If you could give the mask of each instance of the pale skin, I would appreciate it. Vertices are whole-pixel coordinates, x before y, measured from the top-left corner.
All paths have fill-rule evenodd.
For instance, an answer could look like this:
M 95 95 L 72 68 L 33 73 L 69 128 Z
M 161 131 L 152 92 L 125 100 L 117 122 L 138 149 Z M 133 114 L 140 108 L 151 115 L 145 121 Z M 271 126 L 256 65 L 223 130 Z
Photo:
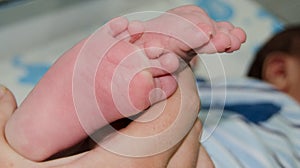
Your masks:
M 86 138 L 89 134 L 105 125 L 118 119 L 136 114 L 153 104 L 173 95 L 177 88 L 176 80 L 170 74 L 176 71 L 179 66 L 178 59 L 173 55 L 179 55 L 187 62 L 191 60 L 191 51 L 201 53 L 230 52 L 237 50 L 245 40 L 245 33 L 240 29 L 226 22 L 217 23 L 210 19 L 200 8 L 193 6 L 183 6 L 169 11 L 169 13 L 175 14 L 190 21 L 184 21 L 177 26 L 173 17 L 166 15 L 144 22 L 135 22 L 129 23 L 122 18 L 115 19 L 98 31 L 101 38 L 96 39 L 96 43 L 88 43 L 92 45 L 85 45 L 85 39 L 67 52 L 55 63 L 9 120 L 5 130 L 7 140 L 12 147 L 26 158 L 36 161 L 40 161 L 63 149 L 67 148 Z M 95 90 L 97 102 L 100 107 L 104 118 L 95 118 L 99 111 L 92 109 L 86 112 L 85 118 L 79 121 L 74 104 L 73 79 L 78 56 L 84 46 L 89 48 L 86 54 L 90 57 L 88 65 L 98 62 L 93 53 L 98 53 L 103 61 L 98 66 L 95 79 Z M 121 104 L 121 109 L 115 106 L 112 92 L 109 88 L 113 84 L 118 89 L 118 93 L 128 93 L 128 99 L 124 100 L 130 102 Z M 123 68 L 121 76 L 129 74 L 132 78 L 127 84 L 115 82 L 113 76 L 119 67 Z M 81 81 L 86 81 L 95 76 L 88 70 L 80 75 Z M 132 62 L 121 62 L 129 58 L 141 59 L 138 66 Z M 149 95 L 154 88 L 160 88 L 165 94 L 156 93 Z M 155 29 L 167 21 L 168 25 L 161 29 Z M 130 75 L 131 70 L 137 71 L 144 67 L 143 71 Z M 119 40 L 128 34 L 132 37 L 128 40 Z M 94 86 L 82 84 L 88 89 Z M 152 32 L 162 31 L 163 35 Z M 148 66 L 162 68 L 164 71 Z M 90 124 L 83 127 L 82 122 Z M 130 87 L 127 91 L 125 85 Z M 64 139 L 62 142 L 57 137 Z M 142 47 L 143 52 L 139 52 Z M 185 32 L 181 34 L 176 32 Z M 116 44 L 112 46 L 107 44 Z
M 198 140 L 201 133 L 201 123 L 197 120 L 195 121 L 192 128 L 182 140 L 169 149 L 161 153 L 147 157 L 136 158 L 126 157 L 121 155 L 117 155 L 106 150 L 98 146 L 90 151 L 76 155 L 46 162 L 35 162 L 25 158 L 13 150 L 7 142 L 4 136 L 4 131 L 5 125 L 13 113 L 16 108 L 16 103 L 14 98 L 10 91 L 1 87 L 0 95 L 0 127 L 1 131 L 0 140 L 0 145 L 1 149 L 0 158 L 1 167 L 10 168 L 22 168 L 63 167 L 80 167 L 93 168 L 98 166 L 111 168 L 123 166 L 124 167 L 137 168 L 141 166 L 146 167 L 164 168 L 167 167 L 171 168 L 192 167 L 203 167 L 208 168 L 213 166 L 212 162 L 202 146 L 201 147 Z M 200 103 L 198 96 L 195 91 L 196 87 L 194 82 L 185 82 L 194 80 L 192 72 L 188 69 L 182 71 L 178 80 L 181 89 L 177 89 L 173 95 L 166 100 L 155 105 L 156 106 L 166 103 L 166 107 L 160 117 L 150 122 L 144 123 L 134 122 L 125 128 L 121 130 L 122 133 L 130 135 L 143 136 L 153 135 L 162 130 L 166 129 L 166 127 L 174 122 L 174 120 L 179 112 L 180 107 L 190 109 L 189 114 L 192 117 L 198 113 Z M 182 101 L 182 90 L 191 93 L 189 101 Z M 181 123 L 182 125 L 189 126 L 191 122 L 187 117 Z M 121 140 L 118 136 L 114 136 L 108 141 Z M 156 109 L 150 108 L 148 112 L 156 112 L 150 110 L 158 110 Z M 193 108 L 189 108 L 191 103 L 194 104 Z M 155 148 L 155 143 L 151 145 Z M 145 149 L 140 148 L 141 151 Z

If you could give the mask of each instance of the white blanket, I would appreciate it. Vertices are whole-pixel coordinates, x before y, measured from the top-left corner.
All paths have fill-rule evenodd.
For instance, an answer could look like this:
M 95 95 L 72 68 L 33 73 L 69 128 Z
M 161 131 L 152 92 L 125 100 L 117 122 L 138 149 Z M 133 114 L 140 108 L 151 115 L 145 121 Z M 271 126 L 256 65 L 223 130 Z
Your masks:
M 220 84 L 216 86 L 211 86 L 207 83 L 199 82 L 199 91 L 202 105 L 202 109 L 199 115 L 204 125 L 204 131 L 202 139 L 202 143 L 205 147 L 215 163 L 216 167 L 227 167 L 272 168 L 282 167 L 295 168 L 300 166 L 300 107 L 298 103 L 286 95 L 276 90 L 269 85 L 260 81 L 249 79 L 242 79 Z M 224 99 L 224 92 L 227 94 Z

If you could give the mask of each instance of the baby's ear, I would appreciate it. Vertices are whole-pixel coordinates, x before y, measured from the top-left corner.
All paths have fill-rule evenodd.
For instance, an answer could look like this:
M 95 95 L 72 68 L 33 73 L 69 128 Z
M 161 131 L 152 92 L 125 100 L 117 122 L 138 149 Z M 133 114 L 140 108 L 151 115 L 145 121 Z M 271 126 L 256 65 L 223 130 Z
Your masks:
M 282 91 L 287 91 L 288 89 L 288 58 L 289 58 L 288 54 L 287 54 L 280 52 L 273 52 L 268 55 L 263 65 L 263 73 L 262 71 L 263 80 L 264 80 L 272 84 L 278 89 Z

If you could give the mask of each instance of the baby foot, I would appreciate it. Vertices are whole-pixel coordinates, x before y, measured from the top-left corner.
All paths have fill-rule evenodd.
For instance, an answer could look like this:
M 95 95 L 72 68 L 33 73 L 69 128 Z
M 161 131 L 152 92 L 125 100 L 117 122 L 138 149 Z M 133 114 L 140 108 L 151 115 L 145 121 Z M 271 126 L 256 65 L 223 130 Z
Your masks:
M 216 22 L 210 18 L 201 8 L 191 5 L 180 7 L 170 10 L 158 17 L 142 23 L 145 30 L 143 36 L 136 41 L 135 44 L 146 49 L 146 53 L 150 58 L 154 58 L 158 55 L 163 55 L 166 51 L 173 52 L 180 56 L 189 63 L 192 57 L 197 54 L 224 52 L 232 52 L 240 48 L 241 44 L 245 42 L 246 38 L 245 32 L 241 29 L 227 22 Z
M 158 59 L 149 59 L 139 48 L 124 40 L 118 40 L 117 36 L 121 36 L 128 31 L 128 21 L 122 18 L 117 18 L 107 24 L 89 38 L 81 42 L 62 56 L 50 69 L 40 81 L 13 115 L 7 124 L 5 132 L 7 140 L 13 148 L 25 157 L 35 161 L 40 161 L 45 159 L 57 152 L 76 144 L 97 129 L 115 120 L 135 114 L 146 108 L 153 103 L 170 96 L 175 90 L 177 86 L 176 81 L 170 74 L 178 68 L 178 61 L 172 53 L 164 55 Z M 132 36 L 131 41 L 137 40 L 140 37 L 134 36 L 131 31 Z M 97 103 L 92 104 L 95 98 Z M 138 27 L 133 26 L 133 30 Z M 160 89 L 162 92 L 155 91 Z
M 95 91 L 97 96 L 97 100 L 100 109 L 108 118 L 113 117 L 113 119 L 108 119 L 111 121 L 124 117 L 128 117 L 144 110 L 152 104 L 164 99 L 170 96 L 174 92 L 177 87 L 176 81 L 171 74 L 177 70 L 179 66 L 179 62 L 174 53 L 169 53 L 155 59 L 149 59 L 147 55 L 144 54 L 144 49 L 139 48 L 136 46 L 122 40 L 117 43 L 109 49 L 105 56 L 100 63 L 96 73 L 97 78 L 95 82 L 97 87 Z M 133 29 L 127 28 L 131 36 L 130 41 L 134 41 L 140 38 L 139 34 L 130 32 Z M 90 52 L 91 50 L 86 51 Z

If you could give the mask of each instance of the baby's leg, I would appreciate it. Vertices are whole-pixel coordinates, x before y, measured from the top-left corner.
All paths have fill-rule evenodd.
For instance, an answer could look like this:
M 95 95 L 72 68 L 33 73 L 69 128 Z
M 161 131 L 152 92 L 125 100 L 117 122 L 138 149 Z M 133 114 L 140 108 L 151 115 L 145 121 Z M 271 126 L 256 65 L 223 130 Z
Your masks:
M 210 18 L 201 8 L 191 5 L 180 7 L 170 10 L 158 17 L 142 23 L 145 29 L 145 33 L 140 39 L 135 42 L 137 45 L 149 48 L 147 54 L 151 57 L 152 54 L 157 55 L 158 49 L 156 48 L 161 48 L 165 51 L 170 50 L 180 56 L 188 62 L 192 59 L 191 55 L 206 53 L 227 52 L 231 52 L 239 49 L 242 43 L 245 42 L 246 37 L 245 33 L 242 29 L 238 28 L 227 22 L 216 22 Z
M 113 21 L 102 28 L 95 34 L 88 39 L 81 42 L 67 52 L 53 65 L 17 110 L 8 122 L 6 126 L 6 138 L 13 148 L 27 158 L 38 161 L 46 159 L 51 155 L 63 149 L 70 147 L 86 137 L 90 133 L 99 128 L 117 119 L 137 113 L 147 107 L 153 102 L 160 100 L 164 97 L 158 93 L 152 95 L 151 100 L 149 100 L 149 95 L 153 89 L 158 88 L 166 93 L 166 97 L 173 93 L 176 88 L 176 80 L 170 75 L 161 76 L 159 71 L 153 71 L 158 74 L 151 74 L 153 66 L 157 67 L 166 66 L 165 70 L 171 73 L 176 70 L 178 63 L 174 56 L 170 55 L 166 55 L 156 60 L 149 61 L 146 56 L 133 45 L 127 42 L 118 40 L 115 37 L 127 30 L 128 24 L 126 20 L 120 18 Z

